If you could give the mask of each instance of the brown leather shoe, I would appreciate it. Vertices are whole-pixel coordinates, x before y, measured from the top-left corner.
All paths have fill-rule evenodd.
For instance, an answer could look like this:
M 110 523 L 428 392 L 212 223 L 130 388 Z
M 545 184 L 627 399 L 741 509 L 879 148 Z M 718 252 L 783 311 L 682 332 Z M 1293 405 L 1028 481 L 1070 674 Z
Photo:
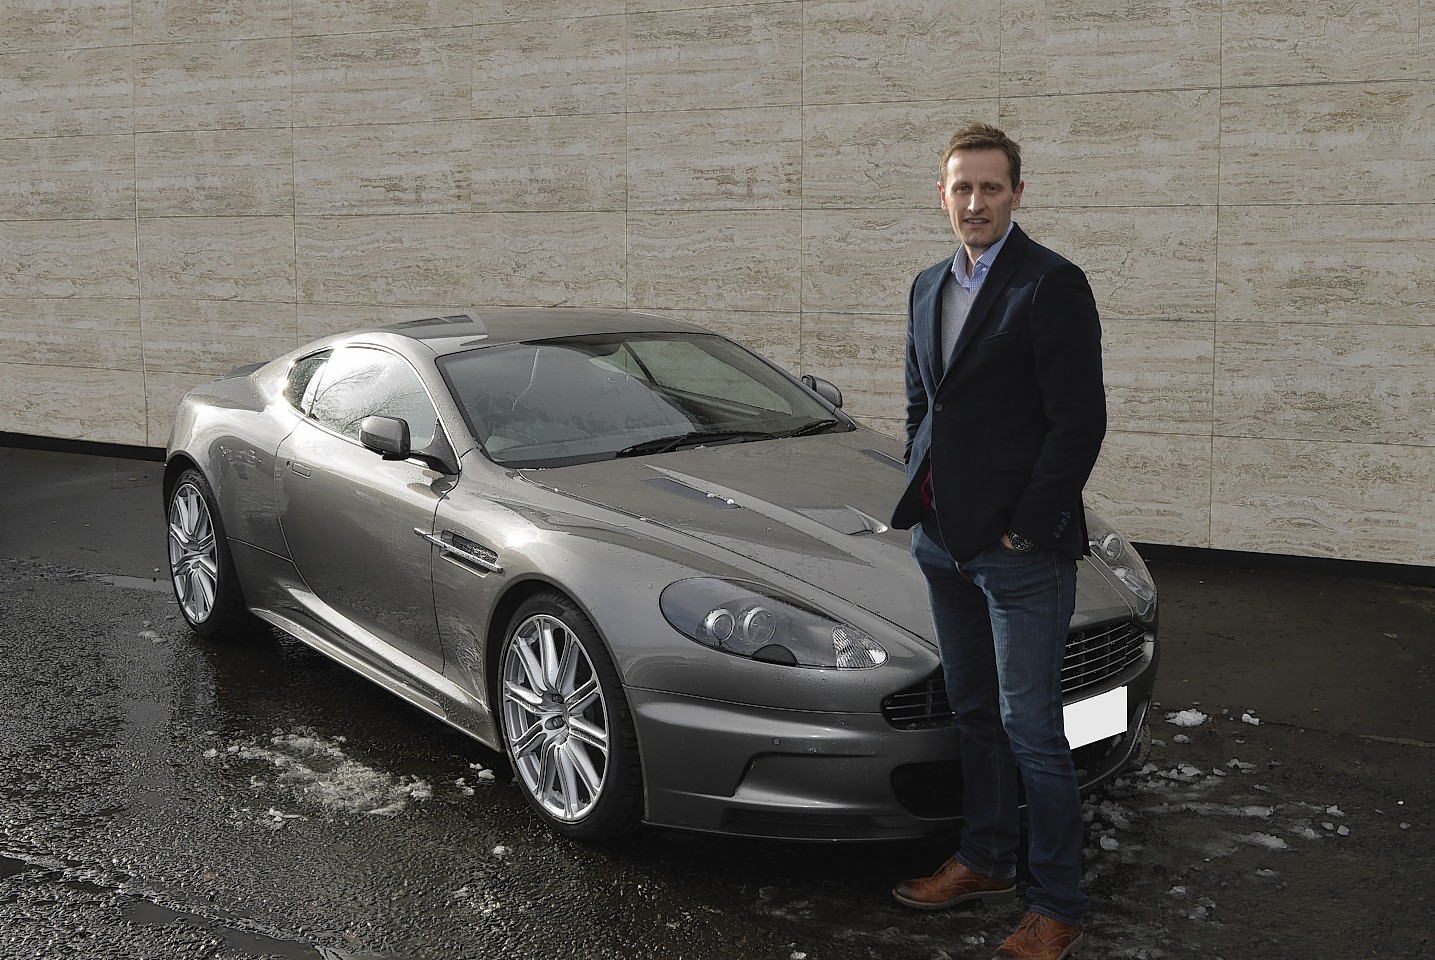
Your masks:
M 1081 927 L 1070 925 L 1036 912 L 1027 912 L 1013 934 L 1007 938 L 994 954 L 992 960 L 1062 960 L 1071 956 L 1083 945 L 1084 935 Z
M 1017 893 L 1014 879 L 994 879 L 973 871 L 954 859 L 948 859 L 935 874 L 929 877 L 902 881 L 893 888 L 893 896 L 900 903 L 919 910 L 940 910 L 968 902 L 999 903 L 1014 899 Z

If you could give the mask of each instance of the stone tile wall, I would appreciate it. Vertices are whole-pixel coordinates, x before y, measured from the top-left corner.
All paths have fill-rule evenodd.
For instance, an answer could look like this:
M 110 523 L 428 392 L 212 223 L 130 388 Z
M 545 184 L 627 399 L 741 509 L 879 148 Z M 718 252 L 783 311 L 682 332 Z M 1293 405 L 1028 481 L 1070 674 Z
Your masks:
M 1089 490 L 1092 500 L 1136 538 L 1169 544 L 1430 565 L 1435 553 L 1435 0 L 1258 3 L 1004 0 L 997 8 L 935 0 L 23 0 L 0 8 L 0 431 L 153 446 L 165 444 L 176 398 L 192 384 L 328 332 L 474 304 L 583 304 L 650 309 L 705 322 L 793 368 L 840 382 L 852 413 L 890 434 L 900 432 L 905 293 L 914 271 L 948 253 L 953 240 L 935 201 L 935 154 L 952 128 L 967 117 L 999 121 L 1026 147 L 1024 228 L 1087 268 L 1103 312 L 1112 432 Z

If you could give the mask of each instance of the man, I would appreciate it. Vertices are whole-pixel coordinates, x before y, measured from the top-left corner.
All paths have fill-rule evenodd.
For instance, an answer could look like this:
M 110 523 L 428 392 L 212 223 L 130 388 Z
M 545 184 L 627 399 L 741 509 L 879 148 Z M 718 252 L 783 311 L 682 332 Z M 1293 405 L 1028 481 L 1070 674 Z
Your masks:
M 994 958 L 1067 958 L 1083 943 L 1082 925 L 1091 902 L 1079 889 L 1083 835 L 1081 799 L 1063 724 L 1060 675 L 1075 593 L 1075 563 L 1088 549 L 1081 493 L 1099 453 L 1106 426 L 1099 323 L 1091 287 L 1079 268 L 1029 238 L 1011 219 L 1023 196 L 1019 146 L 994 126 L 973 123 L 956 132 L 940 159 L 939 196 L 960 244 L 954 256 L 919 273 L 910 291 L 906 368 L 908 484 L 893 513 L 893 526 L 913 529 L 913 553 L 927 583 L 947 691 L 961 740 L 963 828 L 957 853 L 932 876 L 900 882 L 893 891 L 899 903 L 931 911 L 970 902 L 998 902 L 1014 898 L 1018 834 L 1018 773 L 1025 789 L 1028 817 L 1029 911 Z

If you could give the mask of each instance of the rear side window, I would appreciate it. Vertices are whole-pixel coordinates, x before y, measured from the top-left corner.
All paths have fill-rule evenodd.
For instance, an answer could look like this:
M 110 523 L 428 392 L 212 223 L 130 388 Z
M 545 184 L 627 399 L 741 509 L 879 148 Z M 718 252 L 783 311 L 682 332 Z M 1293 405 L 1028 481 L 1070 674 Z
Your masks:
M 416 373 L 404 360 L 383 350 L 354 347 L 336 350 L 308 385 L 305 401 L 310 416 L 319 423 L 351 439 L 358 440 L 360 425 L 365 417 L 377 415 L 401 418 L 408 422 L 412 448 L 425 448 L 433 441 L 437 419 L 436 410 Z
M 306 392 L 315 375 L 329 358 L 329 353 L 325 352 L 304 358 L 294 363 L 290 370 L 284 393 L 286 400 L 297 409 L 303 411 L 307 409 Z

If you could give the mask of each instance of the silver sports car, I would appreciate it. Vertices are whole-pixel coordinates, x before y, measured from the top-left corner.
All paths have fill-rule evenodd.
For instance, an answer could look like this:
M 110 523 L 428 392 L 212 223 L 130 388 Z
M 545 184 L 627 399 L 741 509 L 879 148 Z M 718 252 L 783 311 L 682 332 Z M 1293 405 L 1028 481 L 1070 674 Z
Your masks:
M 883 523 L 903 485 L 902 445 L 847 418 L 836 386 L 814 377 L 798 379 L 733 342 L 690 324 L 630 312 L 518 309 L 425 319 L 328 338 L 190 391 L 179 406 L 163 480 L 173 584 L 183 616 L 200 637 L 243 634 L 265 621 L 508 756 L 530 806 L 556 831 L 579 839 L 612 836 L 641 822 L 729 834 L 833 839 L 919 836 L 960 816 L 959 754 L 934 647 L 924 582 L 909 554 L 909 535 Z M 1068 735 L 1086 788 L 1110 780 L 1131 758 L 1141 739 L 1158 660 L 1155 588 L 1138 554 L 1100 518 L 1089 516 L 1093 555 L 1082 563 L 1064 673 Z

